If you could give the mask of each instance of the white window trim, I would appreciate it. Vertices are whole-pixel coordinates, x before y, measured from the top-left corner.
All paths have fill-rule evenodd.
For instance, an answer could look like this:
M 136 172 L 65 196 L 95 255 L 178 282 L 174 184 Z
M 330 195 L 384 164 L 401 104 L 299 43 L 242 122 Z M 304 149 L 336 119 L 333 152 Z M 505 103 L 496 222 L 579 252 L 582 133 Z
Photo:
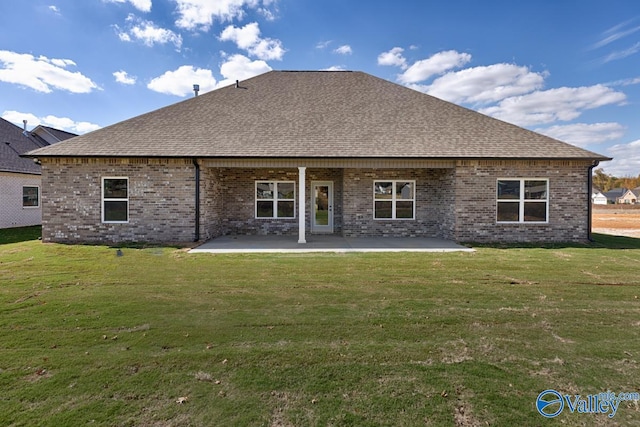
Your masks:
M 22 208 L 25 209 L 36 209 L 40 208 L 41 204 L 41 191 L 40 186 L 36 185 L 23 185 L 22 188 Z M 28 187 L 31 188 L 36 188 L 37 190 L 37 198 L 38 204 L 34 206 L 25 206 L 24 203 L 24 189 Z
M 495 192 L 496 202 L 495 208 L 496 214 L 496 224 L 549 224 L 549 213 L 550 195 L 549 178 L 537 178 L 505 177 L 496 179 L 496 188 Z M 520 181 L 520 199 L 498 199 L 497 189 L 499 181 Z M 510 202 L 512 203 L 519 202 L 519 221 L 498 221 L 498 202 Z M 534 203 L 546 203 L 545 221 L 524 221 L 524 208 L 525 202 Z M 545 199 L 525 199 L 525 181 L 545 181 L 547 190 Z
M 297 218 L 296 193 L 296 189 L 297 185 L 296 181 L 274 180 L 256 180 L 254 184 L 254 215 L 255 219 L 261 220 L 284 219 L 290 220 Z M 282 201 L 293 202 L 294 210 L 292 217 L 277 217 L 277 205 L 278 201 Z M 274 184 L 273 198 L 269 199 L 258 199 L 257 194 L 257 187 L 259 183 L 263 183 Z M 292 199 L 277 199 L 277 186 L 282 183 L 285 184 L 293 184 L 294 191 Z M 271 201 L 273 204 L 273 216 L 269 217 L 258 217 L 258 201 Z
M 102 223 L 129 223 L 130 213 L 130 204 L 129 197 L 130 187 L 129 183 L 130 181 L 128 177 L 118 176 L 109 176 L 101 178 L 101 219 Z M 127 221 L 109 221 L 105 220 L 105 201 L 115 202 L 118 201 L 123 201 L 127 202 Z M 104 194 L 105 180 L 116 180 L 114 179 L 127 180 L 127 198 L 113 198 L 105 199 Z
M 416 218 L 416 180 L 396 179 L 378 179 L 373 181 L 373 219 L 376 221 L 414 221 Z M 411 218 L 396 218 L 396 201 L 409 201 L 413 202 L 413 210 Z M 413 185 L 413 199 L 396 199 L 396 194 L 395 190 L 397 182 L 410 183 Z M 376 182 L 392 182 L 393 185 L 392 190 L 392 199 L 376 199 Z M 376 201 L 392 201 L 392 218 L 376 218 Z

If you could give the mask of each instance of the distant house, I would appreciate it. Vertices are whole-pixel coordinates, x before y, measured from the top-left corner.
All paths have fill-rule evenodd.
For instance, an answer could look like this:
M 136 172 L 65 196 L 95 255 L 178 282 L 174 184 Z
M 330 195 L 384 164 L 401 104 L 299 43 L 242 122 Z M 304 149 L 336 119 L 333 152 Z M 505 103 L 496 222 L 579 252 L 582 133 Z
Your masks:
M 627 190 L 626 188 L 616 188 L 608 191 L 604 192 L 604 194 L 607 199 L 607 203 L 610 204 L 617 204 L 620 197 L 622 197 Z
M 592 187 L 592 203 L 595 205 L 606 205 L 607 203 L 607 197 L 597 188 L 596 187 Z
M 20 155 L 34 149 L 45 147 L 76 135 L 56 129 L 44 126 L 38 126 L 29 132 L 5 120 L 0 118 L 0 228 L 6 228 L 35 225 L 40 224 L 42 212 L 41 205 L 41 167 L 31 159 L 19 157 Z
M 638 198 L 636 194 L 631 190 L 628 190 L 624 192 L 624 194 L 618 199 L 617 203 L 624 204 L 636 204 L 638 200 Z
M 610 190 L 604 193 L 604 194 L 607 199 L 608 204 L 636 204 L 638 200 L 638 196 L 631 190 L 622 187 Z
M 160 243 L 198 241 L 225 235 L 290 235 L 303 245 L 312 234 L 334 233 L 346 236 L 437 237 L 466 242 L 522 242 L 585 241 L 589 237 L 591 204 L 590 179 L 593 168 L 608 158 L 361 72 L 301 72 L 273 71 L 27 154 L 43 163 L 43 240 L 47 242 L 115 242 L 140 241 Z

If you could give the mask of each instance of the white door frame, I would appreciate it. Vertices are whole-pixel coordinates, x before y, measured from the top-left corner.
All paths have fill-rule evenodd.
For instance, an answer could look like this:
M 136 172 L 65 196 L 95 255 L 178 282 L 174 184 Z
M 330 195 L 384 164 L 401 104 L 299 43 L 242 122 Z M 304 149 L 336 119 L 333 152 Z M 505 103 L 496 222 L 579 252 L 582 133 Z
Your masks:
M 334 181 L 312 181 L 310 194 L 311 202 L 310 216 L 311 232 L 314 233 L 333 233 L 334 231 L 334 189 Z M 328 206 L 325 207 L 328 216 L 327 220 L 327 224 L 316 224 L 316 214 L 318 206 L 316 202 L 316 187 L 323 186 L 328 187 Z

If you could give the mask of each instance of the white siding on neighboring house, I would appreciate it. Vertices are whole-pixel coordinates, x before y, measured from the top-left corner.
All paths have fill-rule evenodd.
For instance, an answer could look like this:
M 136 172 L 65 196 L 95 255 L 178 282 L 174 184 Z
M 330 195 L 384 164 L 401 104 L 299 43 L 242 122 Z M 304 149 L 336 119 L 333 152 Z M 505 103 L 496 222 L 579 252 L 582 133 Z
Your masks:
M 593 204 L 598 205 L 606 205 L 607 203 L 607 199 L 605 195 L 600 192 L 593 192 L 592 195 L 592 200 Z
M 38 198 L 40 198 L 41 175 L 36 175 L 4 172 L 0 172 L 0 228 L 6 228 L 28 226 L 41 224 L 42 211 L 41 208 L 41 199 L 38 207 L 23 207 L 23 186 L 34 186 L 38 187 Z

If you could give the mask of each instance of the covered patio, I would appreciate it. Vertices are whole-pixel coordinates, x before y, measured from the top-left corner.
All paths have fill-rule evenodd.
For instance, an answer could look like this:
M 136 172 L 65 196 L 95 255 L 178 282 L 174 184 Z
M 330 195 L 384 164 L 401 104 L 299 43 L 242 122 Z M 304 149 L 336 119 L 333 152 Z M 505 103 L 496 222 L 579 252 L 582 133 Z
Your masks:
M 357 252 L 452 252 L 456 251 L 473 252 L 474 249 L 459 245 L 451 241 L 437 238 L 407 237 L 345 237 L 338 235 L 332 234 L 330 235 L 308 235 L 305 243 L 298 243 L 298 239 L 294 236 L 288 235 L 237 235 L 216 237 L 189 251 L 189 253 L 301 253 L 326 252 L 338 253 Z

